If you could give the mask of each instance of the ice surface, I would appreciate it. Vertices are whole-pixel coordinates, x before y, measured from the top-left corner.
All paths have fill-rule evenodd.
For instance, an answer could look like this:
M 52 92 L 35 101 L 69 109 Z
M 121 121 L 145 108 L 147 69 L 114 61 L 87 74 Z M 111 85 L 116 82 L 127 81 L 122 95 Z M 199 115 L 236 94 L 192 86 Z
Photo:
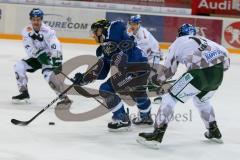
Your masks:
M 107 129 L 107 123 L 111 117 L 110 113 L 99 118 L 85 122 L 66 122 L 57 118 L 52 107 L 50 108 L 28 126 L 27 127 L 15 126 L 9 122 L 13 118 L 23 120 L 27 120 L 39 111 L 55 97 L 55 95 L 43 78 L 40 71 L 33 74 L 29 74 L 29 89 L 32 103 L 27 105 L 13 105 L 11 102 L 11 96 L 18 94 L 13 67 L 14 63 L 25 56 L 23 47 L 21 41 L 4 40 L 0 40 L 0 139 L 0 160 L 109 160 L 127 160 L 131 159 L 138 160 L 151 160 L 155 159 L 162 160 L 201 160 L 209 160 L 213 159 L 220 160 L 238 160 L 240 156 L 240 107 L 239 103 L 240 79 L 240 55 L 231 55 L 232 60 L 232 65 L 230 70 L 226 72 L 223 84 L 212 100 L 213 105 L 214 105 L 219 126 L 222 132 L 225 144 L 216 144 L 208 142 L 203 136 L 205 130 L 196 108 L 194 108 L 191 101 L 184 105 L 179 103 L 176 107 L 175 113 L 180 114 L 192 114 L 191 120 L 184 122 L 175 120 L 171 122 L 167 131 L 160 149 L 156 150 L 147 149 L 136 142 L 137 134 L 141 131 L 152 131 L 152 128 L 142 128 L 133 126 L 131 132 L 125 133 L 110 133 Z M 78 55 L 94 55 L 96 46 L 86 45 L 63 44 L 64 60 L 65 61 Z M 80 113 L 94 108 L 97 104 L 93 99 L 89 99 L 79 96 L 70 96 L 74 101 L 71 111 L 75 113 Z M 159 105 L 153 104 L 153 113 L 156 113 Z M 130 113 L 137 113 L 136 107 L 130 107 Z M 53 126 L 47 125 L 50 120 L 57 124 Z M 178 76 L 183 71 L 181 67 L 178 73 Z

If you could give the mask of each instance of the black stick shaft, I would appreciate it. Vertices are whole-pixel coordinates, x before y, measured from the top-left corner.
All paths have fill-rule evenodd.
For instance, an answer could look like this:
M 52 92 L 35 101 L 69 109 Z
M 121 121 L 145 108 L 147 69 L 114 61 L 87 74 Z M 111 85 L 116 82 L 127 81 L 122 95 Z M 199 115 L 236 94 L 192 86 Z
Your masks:
M 72 84 L 71 86 L 70 86 L 65 90 L 57 97 L 53 100 L 51 101 L 53 102 L 51 102 L 39 112 L 30 120 L 29 119 L 29 123 L 39 116 L 39 115 L 49 108 L 51 106 L 61 97 L 70 90 L 73 86 Z

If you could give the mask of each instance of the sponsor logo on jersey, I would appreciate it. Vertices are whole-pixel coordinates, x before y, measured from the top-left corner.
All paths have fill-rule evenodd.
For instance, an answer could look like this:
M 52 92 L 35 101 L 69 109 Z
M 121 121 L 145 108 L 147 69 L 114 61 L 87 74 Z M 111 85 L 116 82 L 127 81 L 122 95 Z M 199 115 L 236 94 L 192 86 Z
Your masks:
M 171 93 L 174 95 L 176 95 L 182 91 L 187 85 L 188 84 L 192 81 L 190 80 L 193 80 L 193 76 L 189 73 L 186 74 L 182 77 L 173 85 L 171 89 Z
M 233 47 L 238 48 L 240 48 L 240 20 L 239 22 L 235 22 L 227 26 L 224 31 L 224 38 L 227 43 Z
M 85 22 L 81 22 L 75 21 L 74 20 L 72 17 L 68 16 L 67 17 L 59 14 L 46 14 L 43 21 L 45 21 L 43 22 L 56 30 L 87 30 L 90 25 L 89 24 Z
M 119 86 L 117 87 L 121 87 L 125 85 L 133 79 L 133 77 L 131 76 L 126 77 L 124 80 L 120 81 L 117 85 Z
M 191 97 L 195 95 L 197 93 L 180 93 L 178 96 L 179 100 L 180 99 L 187 97 Z
M 226 53 L 224 53 L 220 50 L 212 50 L 214 51 L 209 51 L 204 53 L 205 59 L 209 62 L 211 62 L 215 59 L 219 57 L 224 55 Z

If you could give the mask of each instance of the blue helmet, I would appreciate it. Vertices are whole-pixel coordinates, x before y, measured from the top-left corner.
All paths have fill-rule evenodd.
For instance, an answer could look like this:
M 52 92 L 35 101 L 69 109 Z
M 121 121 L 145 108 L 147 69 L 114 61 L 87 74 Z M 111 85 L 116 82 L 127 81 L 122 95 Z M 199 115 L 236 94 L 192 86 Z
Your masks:
M 38 8 L 33 8 L 29 14 L 30 18 L 30 19 L 34 17 L 41 17 L 41 19 L 43 19 L 44 14 L 42 10 Z
M 129 23 L 137 23 L 138 24 L 142 22 L 141 20 L 141 16 L 139 15 L 133 15 L 135 16 L 131 16 L 129 20 Z
M 196 29 L 193 25 L 189 24 L 184 24 L 178 29 L 178 33 L 177 37 L 179 37 L 187 35 L 196 35 Z

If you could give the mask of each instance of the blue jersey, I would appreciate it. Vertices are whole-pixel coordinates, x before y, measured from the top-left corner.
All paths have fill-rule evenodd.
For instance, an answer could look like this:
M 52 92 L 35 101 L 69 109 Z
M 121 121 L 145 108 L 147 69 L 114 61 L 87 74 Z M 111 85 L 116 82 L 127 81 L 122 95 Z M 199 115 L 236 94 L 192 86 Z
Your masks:
M 129 36 L 127 33 L 125 24 L 121 21 L 113 21 L 109 27 L 106 33 L 104 33 L 105 39 L 104 43 L 102 45 L 105 50 L 108 50 L 109 54 L 104 53 L 103 55 L 104 55 L 101 59 L 103 60 L 104 64 L 99 75 L 98 74 L 98 79 L 105 79 L 107 76 L 109 72 L 112 65 L 116 66 L 119 70 L 120 71 L 122 67 L 126 66 L 127 64 L 132 63 L 130 64 L 136 63 L 136 65 L 141 65 L 141 63 L 148 63 L 147 55 L 144 54 L 141 49 L 138 48 L 134 42 Z

